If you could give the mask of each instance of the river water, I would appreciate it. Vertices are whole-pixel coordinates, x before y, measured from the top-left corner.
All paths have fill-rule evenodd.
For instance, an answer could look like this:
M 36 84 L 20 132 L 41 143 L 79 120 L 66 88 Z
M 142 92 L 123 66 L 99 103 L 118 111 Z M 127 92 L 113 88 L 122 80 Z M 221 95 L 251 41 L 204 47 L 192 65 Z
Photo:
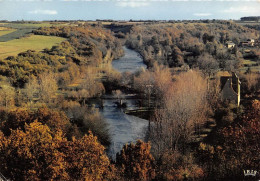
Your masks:
M 118 108 L 115 103 L 119 99 L 115 96 L 106 94 L 103 99 L 103 107 L 100 111 L 103 116 L 105 120 L 108 124 L 111 137 L 111 144 L 108 150 L 108 154 L 111 158 L 115 159 L 116 153 L 120 151 L 124 144 L 134 142 L 139 139 L 143 140 L 147 131 L 148 125 L 148 121 L 137 117 L 125 114 L 122 109 Z M 112 67 L 121 73 L 127 71 L 133 73 L 141 68 L 141 67 L 146 68 L 146 67 L 138 53 L 125 47 L 124 46 L 125 55 L 119 59 L 112 61 Z M 123 100 L 123 102 L 127 104 L 127 109 L 133 109 L 137 108 L 136 103 L 136 99 L 131 95 L 124 94 L 120 95 Z
M 112 67 L 118 71 L 122 73 L 123 72 L 129 72 L 133 73 L 138 70 L 142 68 L 145 68 L 146 70 L 147 66 L 143 63 L 143 61 L 140 55 L 136 52 L 132 50 L 127 48 L 124 46 L 123 48 L 125 53 L 124 56 L 119 59 L 115 60 L 112 61 Z

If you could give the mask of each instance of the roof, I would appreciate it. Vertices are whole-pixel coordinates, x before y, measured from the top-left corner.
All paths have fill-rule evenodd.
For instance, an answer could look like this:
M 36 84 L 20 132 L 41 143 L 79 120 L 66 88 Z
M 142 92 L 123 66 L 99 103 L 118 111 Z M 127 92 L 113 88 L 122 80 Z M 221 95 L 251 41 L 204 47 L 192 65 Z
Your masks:
M 230 76 L 228 77 L 233 76 L 227 71 L 220 71 L 218 72 L 217 72 L 216 76 L 219 77 L 226 76 Z
M 222 76 L 220 76 L 220 80 L 221 90 L 223 89 L 226 83 L 230 78 L 233 83 L 233 77 L 237 78 L 235 79 L 238 80 L 238 84 L 242 84 L 241 83 L 237 75 L 235 74 L 237 73 L 232 72 L 232 75 L 226 71 L 224 71 Z
M 221 90 L 223 89 L 227 81 L 227 80 L 231 78 L 231 76 L 221 76 L 220 80 Z
M 230 45 L 234 45 L 236 44 L 232 42 L 228 42 L 226 44 Z

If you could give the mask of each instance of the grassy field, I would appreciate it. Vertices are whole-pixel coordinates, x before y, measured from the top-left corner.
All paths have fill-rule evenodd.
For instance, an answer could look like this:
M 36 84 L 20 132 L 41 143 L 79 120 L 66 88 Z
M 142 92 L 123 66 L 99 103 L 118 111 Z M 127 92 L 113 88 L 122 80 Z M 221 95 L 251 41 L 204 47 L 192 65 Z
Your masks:
M 0 33 L 0 42 L 5 42 L 16 39 L 26 36 L 31 33 L 32 33 L 32 31 L 37 29 L 40 27 L 60 26 L 64 26 L 68 24 L 69 23 L 56 23 L 45 22 L 41 23 L 34 23 L 36 24 L 30 23 L 1 23 L 0 26 L 0 30 L 4 28 L 9 29 L 9 30 L 13 29 L 13 31 L 8 33 L 7 32 L 2 34 Z
M 29 28 L 35 28 L 44 27 L 48 27 L 53 26 L 49 23 L 34 23 L 36 24 L 28 23 L 7 23 L 3 24 L 0 24 L 0 26 L 12 28 L 16 29 Z
M 241 69 L 240 67 L 240 71 L 243 73 L 244 73 L 248 70 L 249 66 L 251 70 L 253 72 L 260 72 L 260 66 L 259 64 L 258 66 L 256 61 L 248 60 L 244 59 L 243 61 L 243 65 L 244 65 Z
M 36 27 L 32 25 L 33 26 L 29 26 L 26 24 L 20 24 L 11 23 L 7 24 L 1 25 L 1 28 L 6 28 L 13 29 L 16 31 L 12 31 L 12 32 L 0 35 L 0 42 L 5 42 L 22 37 L 29 33 L 30 33 L 34 30 L 38 28 L 39 27 Z
M 0 36 L 7 35 L 7 34 L 17 31 L 14 29 L 10 29 L 12 30 L 1 30 L 0 32 Z
M 244 59 L 243 62 L 244 65 L 252 65 L 258 63 L 256 61 L 248 60 Z
M 45 48 L 50 48 L 54 45 L 56 45 L 60 43 L 66 39 L 58 37 L 50 36 L 32 35 L 32 36 L 24 38 L 19 39 L 15 39 L 7 42 L 0 42 L 0 58 L 5 58 L 9 56 L 14 56 L 22 52 L 31 49 L 29 50 L 34 50 L 39 51 Z
M 243 26 L 246 25 L 259 25 L 260 23 L 258 22 L 250 21 L 252 22 L 248 21 L 249 22 L 245 21 L 236 21 L 236 23 Z
M 256 72 L 260 73 L 260 66 L 254 66 L 250 67 L 251 73 L 252 72 Z M 249 67 L 242 67 L 241 69 L 240 67 L 240 72 L 245 73 L 248 69 Z

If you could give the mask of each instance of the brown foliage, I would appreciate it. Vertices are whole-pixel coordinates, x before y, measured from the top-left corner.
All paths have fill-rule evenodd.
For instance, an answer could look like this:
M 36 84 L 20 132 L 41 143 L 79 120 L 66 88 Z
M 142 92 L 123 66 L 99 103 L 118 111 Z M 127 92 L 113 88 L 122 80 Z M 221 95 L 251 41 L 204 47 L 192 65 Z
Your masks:
M 177 150 L 181 151 L 185 150 L 185 144 L 190 142 L 195 131 L 199 131 L 200 126 L 206 121 L 207 111 L 208 110 L 206 97 L 207 93 L 207 83 L 199 73 L 194 71 L 190 71 L 176 76 L 176 80 L 172 83 L 164 86 L 170 86 L 165 91 L 161 98 L 164 104 L 162 108 L 155 111 L 154 124 L 152 124 L 151 129 L 150 138 L 154 147 L 155 154 L 158 156 L 166 150 Z
M 260 91 L 260 75 L 256 73 L 248 73 L 250 74 L 246 74 L 242 77 L 245 78 L 246 82 L 245 83 L 245 88 L 248 92 L 249 93 L 254 94 L 256 92 Z
M 119 154 L 117 154 L 116 159 L 116 164 L 119 170 L 119 171 L 125 179 L 134 180 L 149 180 L 153 179 L 155 175 L 154 164 L 154 159 L 150 152 L 151 147 L 149 143 L 145 143 L 140 140 L 139 139 L 135 145 L 133 144 L 125 145 Z
M 47 104 L 53 102 L 54 98 L 56 98 L 56 92 L 58 88 L 56 80 L 55 74 L 54 74 L 50 72 L 46 72 L 41 74 L 37 77 L 33 76 L 31 76 L 28 82 L 25 86 L 24 92 L 28 102 L 31 103 L 36 100 Z
M 182 155 L 177 152 L 164 152 L 161 157 L 157 163 L 158 168 L 157 179 L 160 180 L 170 180 L 174 181 L 189 180 L 201 180 L 204 176 L 204 172 L 201 167 L 194 163 L 194 159 L 192 155 Z
M 155 64 L 152 70 L 145 70 L 135 77 L 134 78 L 134 85 L 135 89 L 136 89 L 143 93 L 147 96 L 155 96 L 156 101 L 154 103 L 160 105 L 164 103 L 162 98 L 166 95 L 164 95 L 172 84 L 172 76 L 169 69 L 163 66 L 159 66 L 158 64 Z M 158 105 L 153 105 L 156 106 Z
M 41 123 L 46 125 L 50 128 L 53 133 L 57 132 L 58 130 L 62 130 L 64 134 L 69 134 L 69 131 L 72 126 L 68 119 L 64 113 L 58 111 L 54 111 L 47 108 L 41 108 L 34 112 L 30 111 L 26 109 L 18 108 L 19 109 L 14 109 L 9 111 L 3 110 L 0 111 L 1 125 L 1 131 L 7 136 L 11 134 L 11 130 L 14 130 L 19 129 L 24 130 L 26 124 L 30 124 L 36 120 Z
M 2 84 L 0 88 L 0 106 L 2 106 L 6 108 L 9 108 L 14 106 L 15 100 L 15 89 L 11 86 L 7 84 L 6 85 Z
M 241 180 L 243 177 L 243 171 L 248 169 L 253 170 L 259 170 L 259 166 L 260 158 L 258 153 L 260 152 L 260 146 L 259 142 L 260 136 L 260 102 L 257 100 L 253 101 L 251 106 L 248 107 L 246 112 L 239 120 L 235 122 L 231 125 L 220 129 L 216 138 L 217 140 L 217 145 L 200 144 L 199 154 L 204 165 L 208 173 L 209 177 L 218 178 L 222 179 L 227 178 L 235 180 Z
M 102 180 L 110 178 L 113 176 L 111 172 L 110 162 L 104 152 L 104 147 L 97 142 L 97 138 L 90 133 L 77 141 L 74 137 L 72 141 L 68 141 L 63 135 L 62 131 L 52 132 L 47 125 L 43 125 L 35 120 L 34 122 L 25 125 L 24 131 L 17 129 L 18 130 L 13 130 L 9 136 L 4 136 L 2 132 L 0 132 L 0 151 L 1 155 L 0 160 L 0 168 L 2 173 L 8 178 L 15 180 Z
M 64 101 L 62 105 L 62 110 L 65 110 L 64 111 L 74 124 L 76 126 L 76 130 L 71 132 L 76 137 L 86 133 L 88 133 L 88 131 L 91 131 L 94 135 L 98 137 L 99 143 L 100 141 L 102 145 L 108 146 L 110 143 L 110 137 L 108 129 L 108 124 L 104 120 L 98 110 L 99 109 L 93 108 L 95 107 L 90 108 L 83 106 L 81 106 L 78 102 L 68 101 Z M 79 132 L 74 132 L 77 131 L 77 128 Z

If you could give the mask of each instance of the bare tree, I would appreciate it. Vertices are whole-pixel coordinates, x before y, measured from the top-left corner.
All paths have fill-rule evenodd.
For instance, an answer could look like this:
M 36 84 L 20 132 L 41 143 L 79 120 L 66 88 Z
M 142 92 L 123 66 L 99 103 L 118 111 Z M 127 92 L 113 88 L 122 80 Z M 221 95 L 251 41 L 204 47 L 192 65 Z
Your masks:
M 201 124 L 206 121 L 207 105 L 207 83 L 199 73 L 194 71 L 189 71 L 181 74 L 176 77 L 176 81 L 172 83 L 165 93 L 162 98 L 164 103 L 164 107 L 160 109 L 156 110 L 155 116 L 153 122 L 154 122 L 151 126 L 150 138 L 152 142 L 152 145 L 156 145 L 155 148 L 155 152 L 159 154 L 166 150 L 184 151 L 186 143 L 190 142 L 194 133 L 195 129 L 199 128 Z
M 15 90 L 12 86 L 8 84 L 3 84 L 5 85 L 1 85 L 0 92 L 0 105 L 3 106 L 7 108 L 13 106 L 15 102 Z
M 207 53 L 206 53 L 202 54 L 202 55 L 198 57 L 198 63 L 199 67 L 204 73 L 205 74 L 209 76 L 209 77 L 213 75 L 218 71 L 219 67 L 219 65 L 215 58 L 211 55 Z
M 44 73 L 40 75 L 39 76 L 39 90 L 40 100 L 41 100 L 46 103 L 50 103 L 53 97 L 54 99 L 56 92 L 58 88 L 55 76 L 53 73 Z
M 245 74 L 244 77 L 246 81 L 246 85 L 248 90 L 250 93 L 254 93 L 260 90 L 260 75 L 255 73 L 247 73 L 249 74 Z
M 25 87 L 24 91 L 27 99 L 26 101 L 31 103 L 30 104 L 33 102 L 34 98 L 40 97 L 39 96 L 39 84 L 38 80 L 35 76 L 31 76 L 28 82 L 25 86 Z
M 47 104 L 51 102 L 53 98 L 55 98 L 58 87 L 56 81 L 55 75 L 52 73 L 42 73 L 44 74 L 40 74 L 39 77 L 31 76 L 29 82 L 25 85 L 24 94 L 26 95 L 27 99 L 26 101 L 30 103 L 30 104 L 35 100 L 45 103 L 47 103 Z

